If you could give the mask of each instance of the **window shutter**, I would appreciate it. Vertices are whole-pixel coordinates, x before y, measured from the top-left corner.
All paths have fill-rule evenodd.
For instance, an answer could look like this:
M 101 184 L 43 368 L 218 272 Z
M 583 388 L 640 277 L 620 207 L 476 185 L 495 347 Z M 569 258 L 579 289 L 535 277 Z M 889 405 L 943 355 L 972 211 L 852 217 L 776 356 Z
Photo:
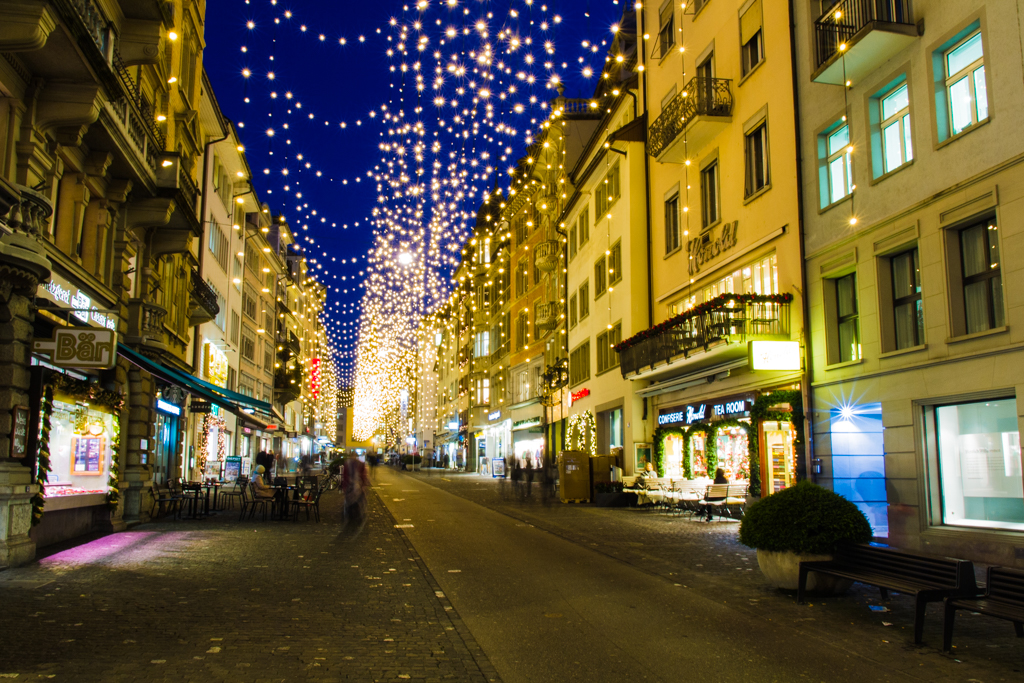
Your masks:
M 754 0 L 743 14 L 740 21 L 741 27 L 741 45 L 745 45 L 761 27 L 762 23 L 762 17 L 761 0 Z

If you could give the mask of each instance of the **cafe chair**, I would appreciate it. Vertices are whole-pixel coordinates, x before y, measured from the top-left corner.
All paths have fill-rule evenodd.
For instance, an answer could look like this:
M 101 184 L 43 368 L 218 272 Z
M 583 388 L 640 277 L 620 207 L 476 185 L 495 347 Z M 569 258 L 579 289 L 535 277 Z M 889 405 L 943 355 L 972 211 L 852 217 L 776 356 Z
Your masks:
M 266 521 L 268 508 L 273 499 L 260 498 L 256 496 L 256 490 L 254 485 L 250 481 L 249 488 L 250 500 L 248 501 L 249 515 L 249 519 L 252 519 L 257 509 L 261 509 L 263 521 Z
M 170 489 L 162 490 L 156 485 L 153 485 L 151 489 L 153 499 L 153 503 L 150 514 L 151 518 L 155 518 L 160 513 L 173 513 L 175 519 L 180 518 L 180 506 L 182 497 Z
M 293 521 L 297 521 L 299 509 L 305 509 L 307 521 L 310 519 L 310 509 L 314 514 L 317 523 L 320 523 L 320 519 L 319 504 L 323 489 L 317 489 L 306 492 L 309 497 L 301 497 L 291 501 L 292 509 Z
M 227 491 L 222 491 L 220 495 L 225 501 L 222 505 L 222 509 L 230 509 L 236 499 L 241 501 L 245 494 L 249 481 L 248 477 L 244 476 L 239 476 L 236 480 L 231 490 Z

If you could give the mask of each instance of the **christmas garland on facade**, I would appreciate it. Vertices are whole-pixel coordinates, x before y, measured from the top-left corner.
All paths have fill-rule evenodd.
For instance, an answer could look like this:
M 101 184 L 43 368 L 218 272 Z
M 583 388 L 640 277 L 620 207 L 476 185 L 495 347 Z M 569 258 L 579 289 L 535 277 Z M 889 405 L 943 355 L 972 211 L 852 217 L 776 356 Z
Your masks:
M 570 450 L 589 452 L 591 456 L 596 455 L 596 417 L 592 411 L 589 410 L 569 416 L 566 434 L 566 444 Z M 590 447 L 587 449 L 588 439 Z
M 35 482 L 38 488 L 32 499 L 32 510 L 31 525 L 36 526 L 41 520 L 45 504 L 44 486 L 52 469 L 50 459 L 49 441 L 51 428 L 51 418 L 53 407 L 53 386 L 48 384 L 44 388 L 42 403 L 40 407 L 40 421 L 37 453 Z
M 711 311 L 724 308 L 726 304 L 766 303 L 787 304 L 793 301 L 793 295 L 788 293 L 763 295 L 757 294 L 723 294 L 706 302 L 697 305 L 680 314 L 642 331 L 619 343 L 614 348 L 617 352 L 621 352 L 647 339 L 656 337 L 672 329 L 693 318 L 698 317 Z
M 226 421 L 211 414 L 207 413 L 204 418 L 203 424 L 201 429 L 197 446 L 199 453 L 198 463 L 200 472 L 205 472 L 207 461 L 210 432 L 213 426 L 218 427 L 218 457 L 222 461 L 226 458 L 227 446 Z
M 789 422 L 793 425 L 794 433 L 794 451 L 798 456 L 804 452 L 804 415 L 802 395 L 801 390 L 779 390 L 757 396 L 750 410 L 752 423 L 758 427 L 765 421 L 780 421 Z M 759 468 L 760 462 L 759 458 L 753 458 L 757 451 L 757 438 L 751 441 L 751 495 L 760 497 L 761 493 L 761 485 Z M 772 411 L 771 408 L 780 404 L 790 404 L 791 411 Z M 756 493 L 754 485 L 754 477 L 755 461 L 758 472 Z

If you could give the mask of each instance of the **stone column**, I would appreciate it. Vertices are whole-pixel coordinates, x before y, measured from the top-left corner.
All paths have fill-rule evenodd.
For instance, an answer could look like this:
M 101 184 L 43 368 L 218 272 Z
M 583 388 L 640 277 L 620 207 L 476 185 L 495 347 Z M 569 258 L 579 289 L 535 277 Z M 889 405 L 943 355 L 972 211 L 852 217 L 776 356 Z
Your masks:
M 45 198 L 29 189 L 14 186 L 0 179 L 0 569 L 29 563 L 35 556 L 35 544 L 28 535 L 31 527 L 32 498 L 38 490 L 33 480 L 31 467 L 13 456 L 10 435 L 12 428 L 12 410 L 15 405 L 30 406 L 30 360 L 33 335 L 34 311 L 32 306 L 39 283 L 49 278 L 51 265 L 38 238 L 38 224 L 53 212 Z M 25 460 L 35 458 L 31 452 Z
M 148 462 L 153 443 L 155 424 L 155 381 L 149 373 L 129 364 L 127 372 L 128 395 L 127 399 L 128 427 L 122 439 L 125 457 L 122 467 L 121 482 L 123 517 L 126 524 L 144 523 L 150 520 L 152 474 Z

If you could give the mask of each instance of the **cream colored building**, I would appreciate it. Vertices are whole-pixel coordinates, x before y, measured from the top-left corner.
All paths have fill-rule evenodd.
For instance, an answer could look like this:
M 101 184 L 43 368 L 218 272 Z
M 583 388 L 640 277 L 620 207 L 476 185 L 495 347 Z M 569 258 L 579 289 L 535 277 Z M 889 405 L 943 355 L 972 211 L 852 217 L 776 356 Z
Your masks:
M 814 453 L 821 463 L 817 480 L 856 501 L 867 513 L 877 534 L 895 545 L 917 551 L 1023 567 L 1024 493 L 1019 435 L 1022 410 L 1018 395 L 1024 388 L 1024 286 L 1024 226 L 1018 213 L 1024 182 L 1024 140 L 1019 133 L 1024 100 L 1019 12 L 1013 3 L 970 1 L 951 3 L 856 3 L 859 14 L 842 17 L 816 3 L 796 3 L 796 49 L 801 131 L 802 168 L 814 418 Z
M 661 472 L 670 477 L 714 476 L 715 465 L 721 466 L 732 481 L 749 481 L 753 493 L 770 492 L 793 484 L 805 463 L 799 454 L 800 417 L 767 422 L 752 414 L 759 396 L 800 389 L 799 343 L 803 335 L 797 171 L 793 148 L 795 121 L 788 3 L 783 0 L 720 0 L 699 3 L 645 2 L 639 12 L 639 32 L 644 42 L 641 87 L 649 109 L 647 151 L 650 156 L 651 264 L 655 327 L 620 345 L 622 376 L 651 383 L 637 388 L 659 429 L 653 440 L 655 456 L 664 444 Z M 751 342 L 788 341 L 787 371 L 754 370 L 748 358 Z

